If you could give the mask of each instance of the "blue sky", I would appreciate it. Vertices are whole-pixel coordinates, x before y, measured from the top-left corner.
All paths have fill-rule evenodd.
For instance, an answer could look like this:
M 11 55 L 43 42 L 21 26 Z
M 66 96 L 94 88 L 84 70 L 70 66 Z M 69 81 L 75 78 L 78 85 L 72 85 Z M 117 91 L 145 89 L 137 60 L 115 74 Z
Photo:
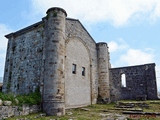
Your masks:
M 156 63 L 156 73 L 159 92 L 160 90 L 160 49 L 159 45 L 160 37 L 159 30 L 160 32 L 160 0 L 79 0 L 44 0 L 24 0 L 26 1 L 18 0 L 14 1 L 8 0 L 2 0 L 0 6 L 0 61 L 0 76 L 3 76 L 5 56 L 7 41 L 3 36 L 13 31 L 16 31 L 41 20 L 45 15 L 48 8 L 53 7 L 61 7 L 65 9 L 68 15 L 68 17 L 72 18 L 79 19 L 85 27 L 89 32 L 96 42 L 107 42 L 109 47 L 111 61 L 112 67 L 116 67 L 132 65 L 136 65 L 150 63 Z

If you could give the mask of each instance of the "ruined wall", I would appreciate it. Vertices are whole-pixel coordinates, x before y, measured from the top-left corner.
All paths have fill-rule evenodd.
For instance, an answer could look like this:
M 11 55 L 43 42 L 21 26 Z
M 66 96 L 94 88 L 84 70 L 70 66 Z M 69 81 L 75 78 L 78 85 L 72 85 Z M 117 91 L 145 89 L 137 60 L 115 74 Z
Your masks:
M 4 75 L 3 88 L 3 92 L 12 92 L 18 94 L 23 94 L 31 92 L 35 90 L 40 84 L 43 69 L 43 58 L 42 60 L 43 52 L 43 27 L 42 23 L 38 23 L 34 25 L 21 31 L 19 31 L 13 34 L 10 34 L 6 36 L 9 40 L 8 39 L 8 44 L 7 51 Z
M 145 97 L 146 95 L 146 99 L 151 100 L 157 99 L 157 89 L 155 71 L 155 64 L 144 64 L 146 65 L 132 66 L 128 67 L 112 68 L 110 70 L 110 75 L 111 97 L 111 101 L 115 101 L 125 99 L 130 100 L 134 100 L 138 98 L 139 97 Z M 124 74 L 125 74 L 126 78 L 126 87 L 122 86 L 122 82 L 121 75 Z
M 97 102 L 98 92 L 98 72 L 97 55 L 97 50 L 96 43 L 89 34 L 80 22 L 79 20 L 71 19 L 67 18 L 66 21 L 66 43 L 70 40 L 76 38 L 80 39 L 83 44 L 85 45 L 88 50 L 90 58 L 90 76 L 91 86 L 90 84 L 91 88 L 91 100 L 92 104 L 95 104 Z M 76 44 L 75 45 L 76 47 Z
M 41 110 L 41 106 L 40 105 L 36 105 L 28 106 L 30 105 L 15 106 L 1 106 L 0 104 L 0 120 L 2 120 L 12 117 L 23 116 L 31 114 L 40 112 Z

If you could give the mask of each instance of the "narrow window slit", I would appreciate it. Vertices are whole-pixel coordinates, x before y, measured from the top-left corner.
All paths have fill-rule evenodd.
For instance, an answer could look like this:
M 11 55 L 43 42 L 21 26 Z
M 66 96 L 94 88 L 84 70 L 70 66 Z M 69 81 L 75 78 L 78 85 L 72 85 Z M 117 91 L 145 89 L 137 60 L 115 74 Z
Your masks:
M 75 74 L 76 74 L 76 64 L 72 64 L 72 73 Z
M 85 67 L 82 67 L 82 76 L 85 76 Z

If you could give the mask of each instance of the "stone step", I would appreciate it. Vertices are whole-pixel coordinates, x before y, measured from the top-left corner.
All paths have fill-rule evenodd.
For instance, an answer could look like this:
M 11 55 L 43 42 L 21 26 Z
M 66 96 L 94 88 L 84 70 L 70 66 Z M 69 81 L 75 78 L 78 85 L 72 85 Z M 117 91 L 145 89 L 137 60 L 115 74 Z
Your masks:
M 134 109 L 136 108 L 131 109 L 127 108 L 115 108 L 113 109 L 109 109 L 112 110 L 120 110 L 125 111 L 123 110 L 128 111 L 132 111 L 139 112 L 143 112 L 143 110 L 139 108 L 140 109 Z
M 144 115 L 160 115 L 160 112 L 140 112 L 136 111 L 138 112 L 132 111 L 124 111 L 121 113 L 126 114 L 134 114 L 139 115 L 137 114 Z

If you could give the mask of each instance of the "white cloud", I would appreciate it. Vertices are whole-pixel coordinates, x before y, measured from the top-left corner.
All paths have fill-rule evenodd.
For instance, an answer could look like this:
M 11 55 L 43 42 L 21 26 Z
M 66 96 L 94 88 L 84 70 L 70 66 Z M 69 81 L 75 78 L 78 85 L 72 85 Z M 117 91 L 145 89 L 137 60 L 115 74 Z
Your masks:
M 11 29 L 7 28 L 4 24 L 0 24 L 0 42 L 1 42 L 0 46 L 0 50 L 5 50 L 7 47 L 7 42 L 8 42 L 6 38 L 3 36 L 10 33 L 11 31 Z
M 154 8 L 152 13 L 150 17 L 151 19 L 155 21 L 157 18 L 160 18 L 160 1 L 158 0 L 157 1 Z
M 109 48 L 109 52 L 115 52 L 120 50 L 124 50 L 128 48 L 128 44 L 121 38 L 119 38 L 116 43 L 116 41 L 110 41 L 108 44 Z
M 117 50 L 118 48 L 118 44 L 114 41 L 110 41 L 108 44 L 109 48 L 109 52 L 113 52 Z
M 120 59 L 121 63 L 123 60 L 123 63 L 126 63 L 128 65 L 136 65 L 141 64 L 150 63 L 154 62 L 154 55 L 151 53 L 137 49 L 129 49 L 126 54 L 122 55 Z
M 111 22 L 115 25 L 118 26 L 126 24 L 132 19 L 149 19 L 149 17 L 152 22 L 153 18 L 155 20 L 160 17 L 160 1 L 158 0 L 86 0 L 59 0 L 55 1 L 51 0 L 32 0 L 33 9 L 33 13 L 36 14 L 38 14 L 39 13 L 44 15 L 47 9 L 51 7 L 60 7 L 64 8 L 67 12 L 69 17 L 71 17 L 79 19 L 83 21 L 92 23 L 106 21 L 106 20 Z
M 0 24 L 0 77 L 4 76 L 3 75 L 3 73 L 5 61 L 6 52 L 8 40 L 4 37 L 4 35 L 9 34 L 12 30 L 8 28 L 8 27 L 3 24 Z

